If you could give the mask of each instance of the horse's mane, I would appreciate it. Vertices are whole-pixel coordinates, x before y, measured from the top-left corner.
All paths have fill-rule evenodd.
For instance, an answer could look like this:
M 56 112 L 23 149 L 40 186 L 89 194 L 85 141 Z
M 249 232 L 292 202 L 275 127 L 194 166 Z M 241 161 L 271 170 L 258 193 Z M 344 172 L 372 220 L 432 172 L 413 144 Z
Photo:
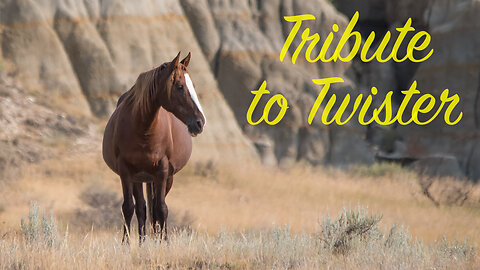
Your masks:
M 125 101 L 131 104 L 132 108 L 132 112 L 135 114 L 139 114 L 142 118 L 146 116 L 151 110 L 157 108 L 152 108 L 155 97 L 161 89 L 159 89 L 160 85 L 155 80 L 164 69 L 162 64 L 162 66 L 158 67 L 142 73 L 139 75 L 134 85 L 126 94 Z M 170 89 L 167 89 L 168 93 L 170 92 Z

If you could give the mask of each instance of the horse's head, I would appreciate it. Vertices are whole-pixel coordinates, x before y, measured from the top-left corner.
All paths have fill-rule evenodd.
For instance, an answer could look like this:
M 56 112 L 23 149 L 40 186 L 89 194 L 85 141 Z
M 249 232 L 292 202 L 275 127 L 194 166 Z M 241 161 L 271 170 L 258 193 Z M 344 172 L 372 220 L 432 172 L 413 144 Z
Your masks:
M 166 86 L 167 100 L 169 101 L 162 105 L 166 110 L 172 113 L 185 124 L 187 125 L 189 133 L 193 136 L 195 136 L 201 133 L 206 122 L 206 119 L 195 91 L 194 86 L 187 69 L 191 56 L 190 52 L 182 61 L 179 61 L 180 53 L 170 62 L 165 63 L 160 66 L 161 73 L 166 75 L 159 77 L 166 80 Z

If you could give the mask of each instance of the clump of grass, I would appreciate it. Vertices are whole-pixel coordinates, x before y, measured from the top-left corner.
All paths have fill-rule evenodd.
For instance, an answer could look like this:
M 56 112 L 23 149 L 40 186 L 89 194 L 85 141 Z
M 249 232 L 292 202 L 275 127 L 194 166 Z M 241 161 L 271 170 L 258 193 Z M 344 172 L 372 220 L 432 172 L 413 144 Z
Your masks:
M 402 254 L 406 257 L 416 256 L 415 254 L 424 249 L 420 242 L 413 242 L 408 230 L 404 230 L 398 225 L 394 225 L 388 230 L 388 234 L 380 230 L 378 223 L 382 220 L 382 215 L 377 215 L 369 214 L 365 208 L 358 206 L 356 210 L 348 210 L 344 208 L 337 219 L 332 221 L 328 214 L 323 218 L 322 227 L 322 232 L 324 247 L 327 251 L 336 255 L 352 256 L 356 256 L 360 253 L 373 254 L 380 252 L 383 254 Z M 415 258 L 419 261 L 423 260 L 420 258 Z
M 475 246 L 470 244 L 467 238 L 464 242 L 460 242 L 456 239 L 453 243 L 449 243 L 446 237 L 444 236 L 441 241 L 438 245 L 438 249 L 441 254 L 448 258 L 448 257 L 452 257 L 457 259 L 458 260 L 467 260 L 475 254 Z
M 329 215 L 327 214 L 322 223 L 322 230 L 323 240 L 327 249 L 332 250 L 336 253 L 346 253 L 356 241 L 354 240 L 359 240 L 363 242 L 369 241 L 378 237 L 378 222 L 381 220 L 382 216 L 374 216 L 376 215 L 369 216 L 364 208 L 359 207 L 356 211 L 344 209 L 337 220 L 333 221 L 331 220 Z
M 48 246 L 52 246 L 56 243 L 58 238 L 58 234 L 56 222 L 52 214 L 47 215 L 43 212 L 40 220 L 39 207 L 35 201 L 31 203 L 28 218 L 28 223 L 25 218 L 21 218 L 21 228 L 23 235 L 27 241 L 32 242 L 37 242 L 42 243 Z

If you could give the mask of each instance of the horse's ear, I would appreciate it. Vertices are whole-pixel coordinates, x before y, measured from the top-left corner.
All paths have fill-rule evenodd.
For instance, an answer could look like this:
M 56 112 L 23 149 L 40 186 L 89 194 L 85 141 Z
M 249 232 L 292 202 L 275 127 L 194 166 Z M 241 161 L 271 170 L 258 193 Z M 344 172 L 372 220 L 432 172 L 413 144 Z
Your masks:
M 180 62 L 184 65 L 186 66 L 184 67 L 187 67 L 189 63 L 191 57 L 191 53 L 189 52 L 187 56 Z
M 174 67 L 178 65 L 179 61 L 180 55 L 181 52 L 180 51 L 174 59 L 173 59 L 171 63 L 172 63 Z

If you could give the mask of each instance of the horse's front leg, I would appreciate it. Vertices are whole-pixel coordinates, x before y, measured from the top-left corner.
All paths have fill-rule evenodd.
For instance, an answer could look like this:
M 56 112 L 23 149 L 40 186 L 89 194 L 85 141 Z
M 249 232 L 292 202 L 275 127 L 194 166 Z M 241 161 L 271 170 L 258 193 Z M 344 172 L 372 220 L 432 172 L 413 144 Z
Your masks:
M 134 212 L 134 204 L 132 196 L 133 185 L 132 184 L 129 180 L 127 176 L 123 175 L 125 176 L 121 176 L 122 187 L 123 193 L 124 201 L 122 205 L 122 210 L 125 223 L 124 226 L 124 232 L 122 242 L 123 243 L 129 244 L 129 240 L 130 226 L 131 222 Z
M 161 181 L 154 185 L 155 191 L 154 205 L 155 205 L 154 209 L 155 223 L 154 229 L 155 233 L 160 233 L 160 237 L 162 238 L 163 232 L 165 229 L 165 234 L 163 237 L 166 241 L 167 237 L 166 232 L 166 227 L 168 215 L 168 209 L 167 205 L 165 201 L 167 179 L 161 179 Z
M 167 240 L 167 222 L 168 212 L 168 208 L 165 202 L 165 199 L 172 186 L 173 180 L 173 175 L 169 174 L 169 175 L 166 180 L 165 189 L 165 195 L 163 201 L 163 205 L 162 209 L 164 217 L 164 230 L 165 234 L 164 239 Z
M 133 195 L 135 199 L 135 211 L 137 218 L 138 223 L 139 243 L 141 244 L 145 237 L 145 233 L 146 213 L 146 203 L 144 198 L 143 189 L 143 184 L 141 183 L 136 183 L 134 184 L 133 185 Z
M 154 229 L 155 233 L 160 233 L 160 237 L 162 238 L 163 231 L 165 230 L 165 234 L 163 236 L 164 239 L 167 240 L 167 227 L 168 209 L 167 205 L 165 201 L 167 190 L 169 175 L 169 168 L 168 161 L 164 160 L 165 161 L 161 163 L 163 167 L 162 170 L 153 186 L 154 186 Z M 156 227 L 159 226 L 160 228 Z

